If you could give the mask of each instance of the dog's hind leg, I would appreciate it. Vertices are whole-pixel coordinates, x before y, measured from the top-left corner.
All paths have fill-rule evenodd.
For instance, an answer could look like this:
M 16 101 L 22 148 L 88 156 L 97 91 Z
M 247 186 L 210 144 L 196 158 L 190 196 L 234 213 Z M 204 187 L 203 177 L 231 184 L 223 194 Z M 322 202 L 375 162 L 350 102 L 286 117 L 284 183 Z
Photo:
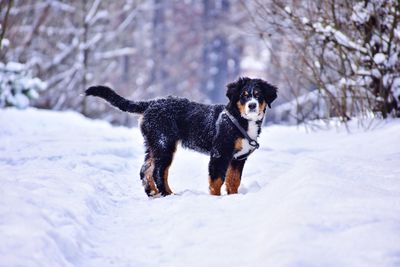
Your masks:
M 157 148 L 157 152 L 153 153 L 156 155 L 154 159 L 154 168 L 153 175 L 155 183 L 159 192 L 163 196 L 169 195 L 173 193 L 169 186 L 168 181 L 168 174 L 170 165 L 171 165 L 176 148 L 177 142 L 175 141 L 167 145 L 162 149 Z
M 165 196 L 173 193 L 168 184 L 168 171 L 173 159 L 174 154 L 176 150 L 178 139 L 179 141 L 179 130 L 177 125 L 170 113 L 170 110 L 164 110 L 165 108 L 161 105 L 161 109 L 156 105 L 153 107 L 148 109 L 144 115 L 141 125 L 141 130 L 145 139 L 145 143 L 152 157 L 153 167 L 152 177 L 159 194 Z
M 150 197 L 154 196 L 158 194 L 158 190 L 156 186 L 153 178 L 154 166 L 154 159 L 152 155 L 149 150 L 150 149 L 146 149 L 145 160 L 145 161 L 142 166 L 140 172 L 140 177 L 145 190 L 146 194 Z

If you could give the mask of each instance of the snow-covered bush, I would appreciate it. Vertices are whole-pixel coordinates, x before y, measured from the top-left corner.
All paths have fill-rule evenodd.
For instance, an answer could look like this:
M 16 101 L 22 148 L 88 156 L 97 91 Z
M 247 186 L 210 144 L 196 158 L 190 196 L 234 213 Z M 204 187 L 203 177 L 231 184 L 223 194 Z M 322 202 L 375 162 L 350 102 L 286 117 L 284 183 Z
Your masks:
M 317 88 L 329 107 L 329 117 L 338 117 L 345 121 L 354 116 L 368 116 L 372 113 L 379 117 L 400 116 L 400 2 L 396 0 L 367 0 L 345 1 L 339 0 L 295 1 L 285 1 L 273 0 L 270 9 L 265 6 L 264 10 L 271 10 L 263 15 L 263 19 L 268 21 L 275 28 L 276 32 L 282 33 L 290 39 L 288 48 L 293 55 L 290 62 L 284 62 L 288 66 L 292 65 L 294 70 L 301 73 L 305 80 L 309 81 L 308 88 Z
M 306 120 L 312 120 L 328 118 L 330 117 L 330 111 L 331 107 L 326 100 L 326 96 L 320 93 L 316 90 L 310 92 L 300 96 L 290 101 L 274 107 L 271 120 L 275 123 L 293 124 L 297 124 L 302 123 Z
M 0 63 L 0 108 L 8 106 L 14 106 L 20 108 L 25 108 L 29 105 L 31 100 L 37 98 L 40 91 L 46 90 L 46 84 L 38 78 L 32 76 L 27 68 L 22 64 L 14 62 L 9 62 L 6 64 Z
M 326 6 L 321 5 L 321 9 L 326 9 L 326 13 L 312 19 L 302 15 L 297 16 L 290 11 L 286 10 L 291 19 L 296 23 L 296 27 L 306 36 L 307 46 L 305 50 L 306 58 L 313 79 L 320 90 L 328 99 L 333 108 L 332 115 L 340 117 L 345 120 L 352 116 L 362 113 L 367 114 L 371 111 L 385 118 L 390 114 L 400 116 L 399 91 L 400 65 L 399 61 L 400 49 L 400 24 L 396 18 L 400 17 L 399 5 L 397 1 L 388 1 L 384 0 L 366 1 L 354 1 L 352 5 L 340 5 L 340 3 L 332 2 Z

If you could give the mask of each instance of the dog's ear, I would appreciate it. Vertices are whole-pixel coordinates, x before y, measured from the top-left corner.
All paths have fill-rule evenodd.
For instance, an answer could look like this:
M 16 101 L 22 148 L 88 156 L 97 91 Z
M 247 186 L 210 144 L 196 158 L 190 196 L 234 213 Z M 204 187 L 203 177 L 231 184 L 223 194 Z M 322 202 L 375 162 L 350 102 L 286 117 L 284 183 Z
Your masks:
M 226 95 L 229 99 L 230 101 L 234 101 L 234 100 L 239 98 L 242 87 L 245 85 L 248 80 L 251 80 L 248 78 L 239 78 L 237 81 L 230 83 L 227 86 L 227 91 Z
M 266 102 L 269 108 L 271 108 L 271 104 L 277 97 L 277 87 L 274 86 L 265 81 L 260 79 L 259 82 L 259 86 L 262 91 L 263 94 Z

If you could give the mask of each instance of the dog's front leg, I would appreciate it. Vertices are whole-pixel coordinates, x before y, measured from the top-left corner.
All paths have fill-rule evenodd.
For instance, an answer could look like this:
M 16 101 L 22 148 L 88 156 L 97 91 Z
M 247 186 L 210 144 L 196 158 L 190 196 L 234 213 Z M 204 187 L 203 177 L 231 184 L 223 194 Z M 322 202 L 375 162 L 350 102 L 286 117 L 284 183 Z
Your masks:
M 211 155 L 210 161 L 209 164 L 209 186 L 210 194 L 213 195 L 220 195 L 221 193 L 221 188 L 225 180 L 225 175 L 232 157 L 232 153 L 229 151 L 225 151 L 225 153 L 220 152 L 218 151 L 214 151 Z
M 246 159 L 242 160 L 237 160 L 233 159 L 229 165 L 226 175 L 226 182 L 225 180 L 227 192 L 229 194 L 234 194 L 238 193 L 238 189 L 240 185 L 243 168 L 246 161 Z

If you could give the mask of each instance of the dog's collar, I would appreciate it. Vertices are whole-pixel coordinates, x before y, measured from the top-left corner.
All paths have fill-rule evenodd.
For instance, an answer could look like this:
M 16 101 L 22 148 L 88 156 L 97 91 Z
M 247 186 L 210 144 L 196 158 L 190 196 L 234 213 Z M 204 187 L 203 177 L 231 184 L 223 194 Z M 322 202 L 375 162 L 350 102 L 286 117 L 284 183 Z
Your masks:
M 247 153 L 236 158 L 234 159 L 238 160 L 242 160 L 247 159 L 247 157 L 257 149 L 259 148 L 259 144 L 256 140 L 252 139 L 239 123 L 236 118 L 232 115 L 226 110 L 224 110 L 223 113 L 236 127 L 248 141 L 249 143 L 253 148 Z

